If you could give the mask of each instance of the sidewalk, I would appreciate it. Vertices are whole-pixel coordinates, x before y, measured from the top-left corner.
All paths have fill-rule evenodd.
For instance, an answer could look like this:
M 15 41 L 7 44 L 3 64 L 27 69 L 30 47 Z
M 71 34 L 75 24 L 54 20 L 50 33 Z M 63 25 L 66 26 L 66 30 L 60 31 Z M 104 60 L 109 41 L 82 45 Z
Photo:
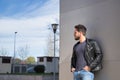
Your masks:
M 53 80 L 53 75 L 0 75 L 0 80 Z M 56 80 L 58 80 L 58 76 L 56 76 Z

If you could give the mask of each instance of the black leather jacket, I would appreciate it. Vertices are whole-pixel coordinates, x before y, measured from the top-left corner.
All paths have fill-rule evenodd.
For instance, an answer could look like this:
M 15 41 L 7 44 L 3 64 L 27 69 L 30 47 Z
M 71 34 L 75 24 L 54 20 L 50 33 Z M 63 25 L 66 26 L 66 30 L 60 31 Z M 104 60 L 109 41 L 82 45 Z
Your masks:
M 101 50 L 96 41 L 91 39 L 86 39 L 85 53 L 84 56 L 88 66 L 91 68 L 91 71 L 97 71 L 101 69 L 102 68 L 102 64 L 101 63 L 103 55 Z M 71 68 L 75 68 L 76 66 L 76 62 L 77 58 L 74 50 L 75 48 L 79 43 L 79 42 L 75 44 L 73 48 L 73 52 L 71 60 Z

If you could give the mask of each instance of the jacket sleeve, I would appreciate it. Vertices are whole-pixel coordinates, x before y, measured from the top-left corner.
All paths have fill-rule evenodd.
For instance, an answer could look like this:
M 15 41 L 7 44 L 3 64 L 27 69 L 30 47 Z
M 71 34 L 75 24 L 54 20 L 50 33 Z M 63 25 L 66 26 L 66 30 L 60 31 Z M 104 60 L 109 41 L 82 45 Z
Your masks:
M 93 43 L 95 55 L 95 57 L 94 62 L 93 60 L 89 66 L 91 67 L 92 70 L 94 68 L 102 62 L 103 55 L 101 49 L 96 41 L 93 42 Z
M 75 68 L 76 66 L 76 57 L 75 52 L 73 47 L 73 51 L 71 59 L 71 68 Z

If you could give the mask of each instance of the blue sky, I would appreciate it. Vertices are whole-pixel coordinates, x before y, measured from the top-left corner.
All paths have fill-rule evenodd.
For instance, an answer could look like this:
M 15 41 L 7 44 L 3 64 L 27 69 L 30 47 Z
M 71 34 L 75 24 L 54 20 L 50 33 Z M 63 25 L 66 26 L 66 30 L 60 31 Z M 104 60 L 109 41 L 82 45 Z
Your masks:
M 0 0 L 0 18 L 7 17 L 12 17 L 16 18 L 25 17 L 30 17 L 41 16 L 53 14 L 57 12 L 59 12 L 59 0 Z
M 48 28 L 51 28 L 51 24 L 54 23 L 58 23 L 59 25 L 59 0 L 0 0 L 0 48 L 4 48 L 9 52 L 9 56 L 13 56 L 14 46 L 14 32 L 18 32 L 16 35 L 16 51 L 17 49 L 17 48 L 22 47 L 26 45 L 29 46 L 29 55 L 27 56 L 35 56 L 33 57 L 42 56 L 46 56 L 46 50 L 48 39 L 49 34 L 52 34 L 52 30 Z

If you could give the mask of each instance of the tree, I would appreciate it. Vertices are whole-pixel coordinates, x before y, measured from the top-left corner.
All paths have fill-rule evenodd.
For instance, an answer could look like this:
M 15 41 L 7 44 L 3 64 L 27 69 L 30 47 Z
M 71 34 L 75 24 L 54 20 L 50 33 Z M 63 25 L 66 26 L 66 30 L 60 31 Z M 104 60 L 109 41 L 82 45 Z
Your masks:
M 0 50 L 0 55 L 3 56 L 8 56 L 9 53 L 8 53 L 7 49 L 2 47 Z
M 46 51 L 47 54 L 45 55 L 50 56 L 54 56 L 54 35 L 52 34 L 55 34 L 51 31 L 53 30 L 51 30 L 47 40 L 47 53 Z M 55 51 L 56 49 L 55 54 L 56 52 L 55 56 L 58 56 L 59 54 L 59 31 L 57 31 L 56 34 L 56 38 L 55 42 L 56 46 L 55 44 Z
M 21 60 L 24 61 L 27 56 L 29 52 L 28 50 L 28 46 L 27 45 L 24 47 L 20 47 L 17 52 L 18 52 L 18 54 Z
M 14 63 L 16 64 L 20 64 L 21 63 L 21 59 L 17 58 L 15 58 Z
M 35 58 L 31 56 L 29 57 L 25 60 L 27 64 L 31 64 L 35 63 Z
M 47 40 L 48 40 L 47 45 L 48 43 L 47 48 L 47 54 L 45 55 L 50 56 L 54 56 L 54 46 L 53 48 L 54 45 L 53 44 L 54 40 L 53 42 L 53 37 L 51 33 L 50 33 Z

